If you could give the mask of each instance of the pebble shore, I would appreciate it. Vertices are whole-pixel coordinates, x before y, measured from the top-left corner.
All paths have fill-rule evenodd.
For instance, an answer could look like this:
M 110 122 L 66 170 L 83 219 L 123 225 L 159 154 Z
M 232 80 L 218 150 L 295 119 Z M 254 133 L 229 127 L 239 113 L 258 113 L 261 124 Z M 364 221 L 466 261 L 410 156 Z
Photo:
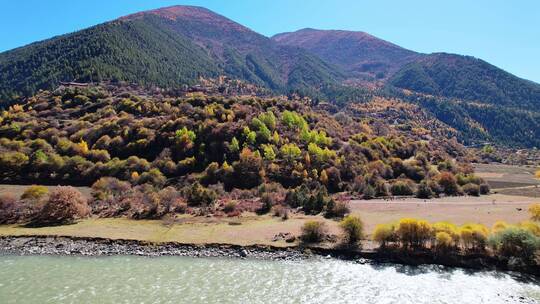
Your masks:
M 246 257 L 260 259 L 283 260 L 295 260 L 307 258 L 306 254 L 299 250 L 291 248 L 282 248 L 262 246 L 248 246 L 213 244 L 199 245 L 171 243 L 156 244 L 131 240 L 114 240 L 94 238 L 48 237 L 23 236 L 25 237 L 0 237 L 0 254 L 8 255 L 68 255 L 91 256 L 132 255 L 156 257 L 161 256 L 217 257 L 245 258 Z
M 5 236 L 0 238 L 0 255 L 60 255 L 93 256 L 130 255 L 153 257 L 166 256 L 204 257 L 236 258 L 243 258 L 273 260 L 298 260 L 312 258 L 335 258 L 355 261 L 356 263 L 365 264 L 391 263 L 416 266 L 429 264 L 450 267 L 456 267 L 480 270 L 493 270 L 512 271 L 518 273 L 525 273 L 540 277 L 540 265 L 508 265 L 504 262 L 493 257 L 482 255 L 456 255 L 438 256 L 428 252 L 418 252 L 388 251 L 384 252 L 325 248 L 280 247 L 261 245 L 250 245 L 246 246 L 223 244 L 209 244 L 155 243 L 133 240 L 109 239 L 86 237 L 41 236 Z

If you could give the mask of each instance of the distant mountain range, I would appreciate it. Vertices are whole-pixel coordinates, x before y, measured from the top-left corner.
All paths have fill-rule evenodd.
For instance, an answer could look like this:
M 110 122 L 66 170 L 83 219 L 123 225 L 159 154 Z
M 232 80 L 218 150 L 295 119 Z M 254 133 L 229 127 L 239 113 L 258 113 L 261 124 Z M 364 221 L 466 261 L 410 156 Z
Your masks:
M 442 121 L 465 133 L 472 125 L 479 130 L 463 137 L 465 142 L 484 140 L 529 146 L 540 146 L 539 122 L 540 96 L 540 84 L 519 78 L 482 60 L 471 57 L 444 53 L 424 54 L 408 50 L 363 32 L 305 29 L 268 38 L 205 8 L 188 6 L 175 6 L 133 14 L 86 29 L 17 48 L 0 54 L 0 104 L 7 104 L 12 100 L 33 94 L 40 89 L 52 89 L 64 81 L 98 82 L 103 80 L 135 82 L 141 84 L 173 88 L 197 83 L 201 77 L 210 78 L 225 75 L 267 88 L 277 93 L 297 92 L 330 100 L 350 94 L 346 100 L 354 102 L 358 92 L 349 93 L 357 88 L 368 88 L 371 94 L 385 94 L 420 104 Z M 493 118 L 485 115 L 491 112 L 507 115 L 511 125 L 502 127 L 492 123 Z

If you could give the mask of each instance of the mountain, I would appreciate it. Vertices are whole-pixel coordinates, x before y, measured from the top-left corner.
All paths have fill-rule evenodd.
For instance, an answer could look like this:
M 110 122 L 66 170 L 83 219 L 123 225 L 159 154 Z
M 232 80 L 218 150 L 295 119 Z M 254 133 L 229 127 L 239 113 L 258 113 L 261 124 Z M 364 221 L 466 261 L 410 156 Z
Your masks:
M 461 142 L 468 144 L 474 144 L 480 142 L 491 142 L 515 146 L 540 147 L 540 85 L 517 77 L 482 60 L 473 57 L 442 53 L 421 54 L 400 47 L 362 32 L 304 29 L 294 32 L 275 35 L 272 39 L 281 45 L 301 47 L 316 54 L 324 60 L 341 68 L 346 74 L 346 84 L 385 88 L 384 96 L 398 98 L 417 105 L 426 110 L 440 121 L 455 129 Z M 338 93 L 333 95 L 343 97 Z
M 519 78 L 482 60 L 473 57 L 442 53 L 434 53 L 420 58 L 404 66 L 388 80 L 390 84 L 397 87 L 428 94 L 455 98 L 483 103 L 534 109 L 540 108 L 540 84 Z
M 278 34 L 272 37 L 273 40 L 282 45 L 299 47 L 308 50 L 328 62 L 340 67 L 346 72 L 349 79 L 359 79 L 371 81 L 378 79 L 384 79 L 391 75 L 404 65 L 422 56 L 421 54 L 405 49 L 396 45 L 363 32 L 348 31 L 340 30 L 319 30 L 308 28 L 293 32 Z
M 462 143 L 471 144 L 485 141 L 527 147 L 540 147 L 540 85 L 517 77 L 482 60 L 471 57 L 444 53 L 424 54 L 411 51 L 363 32 L 305 29 L 268 38 L 244 26 L 204 8 L 189 6 L 173 6 L 129 15 L 76 32 L 41 41 L 0 54 L 0 108 L 35 94 L 40 89 L 56 89 L 61 82 L 127 82 L 149 87 L 156 86 L 168 89 L 175 89 L 214 80 L 223 76 L 278 94 L 295 92 L 301 95 L 313 97 L 314 102 L 329 101 L 341 109 L 351 103 L 366 103 L 380 98 L 404 101 L 418 106 L 440 121 L 456 131 L 456 136 Z
M 204 8 L 188 6 L 175 6 L 130 15 L 77 32 L 35 43 L 0 54 L 0 99 L 8 99 L 18 95 L 26 96 L 40 89 L 50 89 L 65 81 L 84 81 L 117 80 L 169 87 L 173 87 L 194 83 L 201 77 L 215 77 L 219 75 L 226 75 L 280 91 L 292 89 L 315 88 L 339 80 L 341 76 L 339 70 L 300 48 L 277 45 L 270 39 L 226 18 Z

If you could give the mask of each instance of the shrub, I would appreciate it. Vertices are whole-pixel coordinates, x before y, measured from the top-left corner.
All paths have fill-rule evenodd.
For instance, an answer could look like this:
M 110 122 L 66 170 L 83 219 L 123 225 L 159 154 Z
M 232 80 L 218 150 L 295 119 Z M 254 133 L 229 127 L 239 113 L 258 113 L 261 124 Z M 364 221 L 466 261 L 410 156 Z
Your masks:
M 300 203 L 303 211 L 307 214 L 318 214 L 327 209 L 329 205 L 331 210 L 335 204 L 334 200 L 329 196 L 325 187 L 320 187 L 316 193 L 310 193 L 306 186 L 302 186 L 297 188 L 297 192 L 291 199 L 295 198 L 299 200 L 298 203 Z
M 230 200 L 225 203 L 223 207 L 223 211 L 226 213 L 231 213 L 235 211 L 237 206 L 237 202 L 233 200 Z
M 350 210 L 348 202 L 340 200 L 335 201 L 332 199 L 330 199 L 326 207 L 326 211 L 324 216 L 327 218 L 342 218 L 349 213 L 350 213 Z
M 277 205 L 272 208 L 273 216 L 278 217 L 284 217 L 285 213 L 289 212 L 288 211 L 287 208 L 281 205 Z
M 309 201 L 310 192 L 309 194 L 309 190 L 306 185 L 301 185 L 301 186 L 294 189 L 288 191 L 285 198 L 285 203 L 289 205 L 290 207 L 295 208 L 303 206 L 308 199 Z
M 156 217 L 158 218 L 162 217 L 167 214 L 174 213 L 185 213 L 187 209 L 187 204 L 185 200 L 179 191 L 172 187 L 166 187 L 158 192 L 157 195 L 158 200 L 156 210 Z
M 50 193 L 48 200 L 30 224 L 36 226 L 41 226 L 67 224 L 72 222 L 77 219 L 85 217 L 89 214 L 89 209 L 86 198 L 77 190 L 75 188 L 68 186 L 59 186 Z
M 540 223 L 530 221 L 526 221 L 519 224 L 519 227 L 529 231 L 533 233 L 535 236 L 540 237 Z
M 381 247 L 386 247 L 387 243 L 392 242 L 396 242 L 397 238 L 395 230 L 395 225 L 393 224 L 380 224 L 376 226 L 372 236 L 372 239 L 377 242 L 378 242 Z
M 192 186 L 184 189 L 183 191 L 189 205 L 194 206 L 208 206 L 213 204 L 216 198 L 217 194 L 213 190 L 203 187 L 199 182 L 195 182 Z
M 496 233 L 502 230 L 506 229 L 511 226 L 510 225 L 503 221 L 498 221 L 493 225 L 492 230 L 495 234 Z
M 2 194 L 0 197 L 0 224 L 9 224 L 14 223 L 20 220 L 20 219 L 23 214 L 25 207 L 21 202 L 16 199 L 16 197 L 10 194 Z
M 443 251 L 447 251 L 448 250 L 452 247 L 454 243 L 452 238 L 451 235 L 446 232 L 437 232 L 435 238 L 436 246 L 437 250 Z
M 308 221 L 304 223 L 301 229 L 301 235 L 300 237 L 303 242 L 310 243 L 318 243 L 324 240 L 327 234 L 327 229 L 325 223 L 320 221 Z
M 149 183 L 153 185 L 158 187 L 162 187 L 166 182 L 166 177 L 162 174 L 160 170 L 156 168 L 152 168 L 147 172 L 142 173 L 138 179 L 138 183 L 141 184 Z
M 434 194 L 434 193 L 426 180 L 423 180 L 418 186 L 415 196 L 418 198 L 425 199 L 429 199 L 433 198 Z
M 460 229 L 460 236 L 463 243 L 464 248 L 467 249 L 480 250 L 484 250 L 485 248 L 489 232 L 489 231 L 484 225 L 478 224 L 465 224 Z
M 437 222 L 432 225 L 432 227 L 435 233 L 443 232 L 447 234 L 451 237 L 452 242 L 452 246 L 456 246 L 459 244 L 460 238 L 459 230 L 457 226 L 451 223 L 447 222 Z
M 152 186 L 145 184 L 146 185 L 137 186 L 132 193 L 125 197 L 122 197 L 122 204 L 127 205 L 127 217 L 135 219 L 149 219 L 162 217 L 158 213 L 159 197 L 155 192 Z
M 478 177 L 473 174 L 463 174 L 461 173 L 456 175 L 456 179 L 459 185 L 462 186 L 463 186 L 470 183 L 478 185 L 480 185 L 483 181 L 482 179 Z
M 124 181 L 120 181 L 119 179 L 111 177 L 103 177 L 98 180 L 92 185 L 92 195 L 95 199 L 100 200 L 104 200 L 110 197 L 112 198 L 125 193 L 131 189 L 130 183 Z
M 540 239 L 531 232 L 522 228 L 514 227 L 509 227 L 496 233 L 489 238 L 489 243 L 492 248 L 501 255 L 505 257 L 518 257 L 528 261 L 533 260 L 536 251 L 540 249 Z
M 468 183 L 463 186 L 462 189 L 467 195 L 474 196 L 479 196 L 480 194 L 480 186 L 476 184 L 472 183 Z
M 455 195 L 459 194 L 459 187 L 457 181 L 455 177 L 452 173 L 448 172 L 441 172 L 437 177 L 437 182 L 441 188 L 444 193 L 448 195 Z
M 433 231 L 431 225 L 426 221 L 409 218 L 399 220 L 396 232 L 399 239 L 404 247 L 424 247 L 427 242 L 432 238 Z
M 21 197 L 22 199 L 34 201 L 38 201 L 48 194 L 48 188 L 44 186 L 32 185 L 34 186 L 31 186 L 25 190 Z
M 536 204 L 531 204 L 528 209 L 529 212 L 531 217 L 531 220 L 536 221 L 540 221 L 540 203 L 534 203 Z
M 233 163 L 233 169 L 232 176 L 226 179 L 226 183 L 231 187 L 235 187 L 243 189 L 249 189 L 260 185 L 263 180 L 262 160 L 261 156 L 257 153 L 255 153 L 245 147 L 240 154 L 239 160 Z
M 377 194 L 375 188 L 373 186 L 369 185 L 367 185 L 363 193 L 363 199 L 365 199 L 367 200 L 375 198 L 376 194 Z
M 411 195 L 415 192 L 414 191 L 413 187 L 410 182 L 406 181 L 399 180 L 395 182 L 391 186 L 390 190 L 392 194 L 392 195 L 399 196 L 406 196 Z
M 481 183 L 479 187 L 480 193 L 481 195 L 485 195 L 489 194 L 490 190 L 490 186 L 486 183 L 482 183 L 482 185 Z
M 277 195 L 275 193 L 265 192 L 261 197 L 261 201 L 262 205 L 261 206 L 257 211 L 258 214 L 265 214 L 269 212 L 272 208 L 272 207 L 278 203 Z
M 340 227 L 343 231 L 345 241 L 349 244 L 355 244 L 362 238 L 363 234 L 363 227 L 364 227 L 363 223 L 359 217 L 352 215 L 348 215 L 339 223 Z

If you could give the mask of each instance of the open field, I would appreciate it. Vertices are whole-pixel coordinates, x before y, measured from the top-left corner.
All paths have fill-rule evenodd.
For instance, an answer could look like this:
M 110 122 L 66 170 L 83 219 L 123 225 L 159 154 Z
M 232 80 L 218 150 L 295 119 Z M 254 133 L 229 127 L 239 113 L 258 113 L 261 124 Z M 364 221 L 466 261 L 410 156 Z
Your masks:
M 0 226 L 0 236 L 5 235 L 55 235 L 85 237 L 98 237 L 114 239 L 123 239 L 140 240 L 152 242 L 174 242 L 195 244 L 220 243 L 243 245 L 251 245 L 256 244 L 280 246 L 292 245 L 282 240 L 273 242 L 272 237 L 281 232 L 288 232 L 298 236 L 300 228 L 309 217 L 300 216 L 292 218 L 286 221 L 268 216 L 245 215 L 239 218 L 214 218 L 183 216 L 176 224 L 169 224 L 160 220 L 134 220 L 118 218 L 100 219 L 87 219 L 71 225 L 37 228 L 26 228 L 15 225 L 8 225 Z M 329 221 L 332 232 L 337 232 L 337 223 Z
M 300 214 L 292 214 L 289 220 L 284 221 L 279 218 L 268 216 L 258 216 L 246 213 L 241 216 L 232 218 L 222 217 L 198 217 L 183 215 L 173 220 L 133 220 L 120 218 L 98 219 L 87 219 L 71 225 L 37 228 L 27 228 L 15 225 L 0 226 L 0 235 L 53 235 L 87 237 L 98 237 L 116 239 L 133 239 L 154 242 L 172 242 L 202 244 L 207 243 L 222 243 L 242 245 L 260 244 L 264 245 L 285 246 L 291 245 L 282 240 L 274 242 L 272 240 L 276 234 L 283 233 L 300 234 L 300 229 L 305 221 L 315 219 L 327 222 L 330 234 L 339 234 L 338 222 L 317 216 L 307 216 Z M 427 201 L 416 199 L 352 201 L 351 205 L 352 213 L 360 216 L 365 223 L 365 231 L 369 235 L 377 224 L 394 222 L 404 217 L 422 218 L 432 222 L 441 221 L 450 221 L 457 224 L 472 223 L 481 223 L 490 227 L 498 220 L 503 220 L 509 223 L 517 223 L 528 219 L 527 208 L 535 199 L 507 195 L 495 194 L 481 197 L 453 197 L 437 199 Z
M 449 197 L 427 200 L 412 198 L 389 200 L 380 199 L 365 201 L 352 201 L 351 206 L 352 212 L 361 216 L 365 223 L 367 232 L 371 232 L 376 225 L 382 223 L 391 223 L 405 217 L 419 218 L 427 220 L 431 222 L 442 221 L 449 221 L 456 224 L 475 223 L 480 223 L 490 227 L 497 221 L 503 220 L 509 223 L 517 223 L 528 219 L 528 206 L 535 201 L 535 199 L 526 197 L 497 194 L 477 197 Z
M 206 243 L 225 243 L 243 245 L 258 244 L 280 246 L 292 245 L 283 240 L 271 241 L 278 233 L 300 234 L 301 227 L 305 221 L 314 219 L 326 222 L 330 233 L 339 234 L 338 222 L 317 216 L 306 216 L 302 214 L 291 214 L 290 219 L 285 221 L 271 216 L 259 216 L 245 212 L 241 217 L 197 217 L 186 215 L 179 216 L 173 220 L 133 220 L 120 218 L 110 219 L 87 219 L 72 225 L 38 228 L 27 228 L 14 225 L 0 226 L 0 235 L 56 235 L 86 237 L 99 237 L 115 239 L 133 239 L 154 242 L 173 242 L 201 244 Z M 432 222 L 447 221 L 460 225 L 467 223 L 480 223 L 490 227 L 497 221 L 502 220 L 512 224 L 527 220 L 529 216 L 527 210 L 531 203 L 540 202 L 540 191 L 538 187 L 538 180 L 534 179 L 535 168 L 500 165 L 475 165 L 478 174 L 489 182 L 494 189 L 495 194 L 478 197 L 449 197 L 427 200 L 413 198 L 362 200 L 355 200 L 350 203 L 352 213 L 360 216 L 365 224 L 365 231 L 368 236 L 377 224 L 390 223 L 406 217 L 419 218 Z M 0 194 L 9 193 L 19 197 L 28 186 L 14 185 L 0 185 Z M 90 199 L 90 187 L 77 187 L 83 194 Z
M 523 187 L 540 186 L 540 181 L 535 178 L 535 173 L 538 169 L 538 168 L 526 166 L 515 166 L 499 164 L 474 164 L 475 171 L 476 175 L 486 180 L 492 188 L 496 191 L 500 189 Z

